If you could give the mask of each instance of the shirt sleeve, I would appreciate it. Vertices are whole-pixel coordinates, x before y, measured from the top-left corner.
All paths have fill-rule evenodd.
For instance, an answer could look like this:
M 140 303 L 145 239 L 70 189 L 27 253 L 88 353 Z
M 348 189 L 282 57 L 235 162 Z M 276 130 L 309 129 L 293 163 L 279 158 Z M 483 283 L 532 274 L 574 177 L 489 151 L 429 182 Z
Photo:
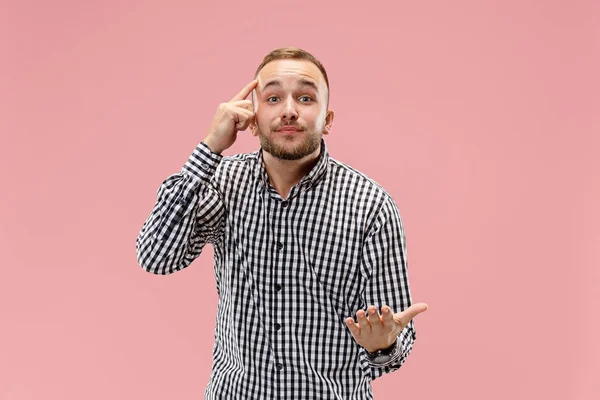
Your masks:
M 214 243 L 222 236 L 225 213 L 225 206 L 221 195 L 212 182 L 216 170 L 222 158 L 221 154 L 213 153 L 207 145 L 201 142 L 192 153 L 179 173 L 170 176 L 162 182 L 157 192 L 157 200 L 152 211 L 144 223 L 136 240 L 136 251 L 139 265 L 147 271 L 156 274 L 167 275 L 187 267 L 199 256 L 206 243 Z
M 406 247 L 406 240 L 403 224 L 397 207 L 392 199 L 388 198 L 382 207 L 368 234 L 363 247 L 363 267 L 370 276 L 362 298 L 365 309 L 372 304 L 380 310 L 381 306 L 388 305 L 394 313 L 401 312 L 412 304 L 407 270 Z M 384 362 L 377 361 L 377 357 L 371 357 L 364 348 L 360 349 L 369 364 L 372 380 L 392 371 L 399 369 L 406 360 L 411 351 L 416 337 L 416 333 L 413 320 L 399 333 L 390 357 Z

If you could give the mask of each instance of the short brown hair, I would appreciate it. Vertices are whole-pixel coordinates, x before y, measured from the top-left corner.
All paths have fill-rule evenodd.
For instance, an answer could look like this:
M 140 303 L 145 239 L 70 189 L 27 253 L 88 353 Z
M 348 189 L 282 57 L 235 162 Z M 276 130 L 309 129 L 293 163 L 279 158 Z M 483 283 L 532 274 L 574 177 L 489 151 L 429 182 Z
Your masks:
M 302 49 L 294 47 L 286 47 L 284 48 L 277 48 L 265 56 L 262 62 L 258 67 L 254 76 L 255 80 L 263 67 L 268 63 L 275 60 L 284 59 L 297 59 L 310 61 L 318 67 L 324 77 L 327 88 L 329 99 L 329 83 L 327 74 L 325 69 L 321 62 L 314 57 L 313 55 Z

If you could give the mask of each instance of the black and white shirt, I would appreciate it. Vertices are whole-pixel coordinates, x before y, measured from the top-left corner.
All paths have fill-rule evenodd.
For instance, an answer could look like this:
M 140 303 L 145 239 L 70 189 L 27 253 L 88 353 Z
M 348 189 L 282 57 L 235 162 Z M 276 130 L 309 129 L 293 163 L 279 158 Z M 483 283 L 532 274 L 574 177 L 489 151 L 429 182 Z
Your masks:
M 416 336 L 413 321 L 399 334 L 391 360 L 380 366 L 354 340 L 344 321 L 347 316 L 355 317 L 357 310 L 388 305 L 396 313 L 411 305 L 403 225 L 396 205 L 390 196 L 375 182 L 356 170 L 330 157 L 323 139 L 320 159 L 313 169 L 292 190 L 285 201 L 270 184 L 263 162 L 262 149 L 255 152 L 224 157 L 211 151 L 203 142 L 199 144 L 179 173 L 169 176 L 158 188 L 156 205 L 142 227 L 136 242 L 138 262 L 146 271 L 156 274 L 169 274 L 185 268 L 197 258 L 206 244 L 211 243 L 214 249 L 214 270 L 219 298 L 211 376 L 205 391 L 205 399 L 372 399 L 371 381 L 400 367 L 411 351 Z

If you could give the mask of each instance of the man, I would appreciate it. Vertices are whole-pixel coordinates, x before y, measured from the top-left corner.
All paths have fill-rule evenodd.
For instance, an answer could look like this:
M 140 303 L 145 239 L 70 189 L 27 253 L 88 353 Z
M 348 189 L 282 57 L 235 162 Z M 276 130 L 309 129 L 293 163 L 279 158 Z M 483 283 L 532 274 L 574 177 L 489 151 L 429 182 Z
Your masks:
M 411 305 L 406 259 L 404 230 L 395 202 L 375 181 L 329 156 L 323 137 L 330 133 L 335 113 L 328 108 L 329 84 L 324 66 L 310 54 L 298 48 L 281 48 L 268 54 L 256 71 L 255 78 L 227 103 L 220 104 L 207 134 L 179 172 L 162 182 L 154 209 L 142 227 L 136 243 L 139 264 L 154 274 L 170 274 L 186 267 L 199 256 L 206 243 L 214 245 L 214 270 L 219 296 L 211 377 L 204 394 L 206 399 L 372 399 L 371 380 L 399 368 L 407 358 L 416 337 L 412 318 L 427 308 L 426 304 Z M 248 128 L 260 139 L 261 149 L 253 153 L 224 157 L 220 154 L 234 144 L 238 133 Z M 245 98 L 253 91 L 252 101 Z

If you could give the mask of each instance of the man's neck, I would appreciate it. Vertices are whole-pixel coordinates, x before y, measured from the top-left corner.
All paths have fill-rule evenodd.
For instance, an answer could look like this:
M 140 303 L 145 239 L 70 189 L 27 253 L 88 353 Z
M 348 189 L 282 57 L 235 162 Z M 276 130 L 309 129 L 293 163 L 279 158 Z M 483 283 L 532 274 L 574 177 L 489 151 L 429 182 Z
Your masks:
M 263 151 L 263 158 L 266 170 L 271 184 L 276 190 L 282 198 L 287 199 L 292 188 L 295 185 L 305 176 L 306 176 L 319 161 L 321 149 L 319 147 L 315 152 L 298 160 L 282 160 L 274 157 L 269 153 Z

